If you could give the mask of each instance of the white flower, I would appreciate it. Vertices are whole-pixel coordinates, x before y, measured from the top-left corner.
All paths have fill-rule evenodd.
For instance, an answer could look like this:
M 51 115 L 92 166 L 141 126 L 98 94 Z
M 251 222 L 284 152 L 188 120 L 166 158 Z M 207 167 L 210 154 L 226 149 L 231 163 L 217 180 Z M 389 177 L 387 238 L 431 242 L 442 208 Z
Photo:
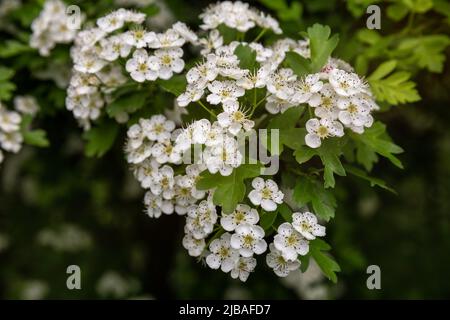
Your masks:
M 231 237 L 231 245 L 234 249 L 239 250 L 239 253 L 244 257 L 251 257 L 255 253 L 259 255 L 266 251 L 267 247 L 267 243 L 264 239 L 265 232 L 260 226 L 243 223 L 236 227 L 235 232 Z
M 127 31 L 127 32 L 123 34 L 123 40 L 127 45 L 132 46 L 138 48 L 142 48 L 146 47 L 148 43 L 152 43 L 156 37 L 154 32 L 148 32 L 145 30 L 141 28 L 137 28 L 137 29 Z
M 292 103 L 283 99 L 281 99 L 274 95 L 271 95 L 267 97 L 265 107 L 268 112 L 272 114 L 283 113 L 288 109 L 296 105 Z
M 19 113 L 18 113 L 14 111 L 10 111 L 0 105 L 0 129 L 6 132 L 9 132 L 18 131 L 20 127 L 20 123 L 22 119 Z
M 266 48 L 262 45 L 259 43 L 253 42 L 249 44 L 249 47 L 256 51 L 257 56 L 256 57 L 256 61 L 259 62 L 264 62 L 268 60 L 273 54 L 273 50 L 269 48 Z
M 175 149 L 170 140 L 165 140 L 167 141 L 155 143 L 152 148 L 152 154 L 155 159 L 158 163 L 163 164 L 168 162 L 178 164 L 181 160 L 181 155 L 179 151 Z
M 254 125 L 254 121 L 248 119 L 245 113 L 239 108 L 239 104 L 233 100 L 228 100 L 223 103 L 224 112 L 220 113 L 217 117 L 218 122 L 223 128 L 227 128 L 231 134 L 236 135 L 243 129 L 246 131 L 248 131 L 252 129 Z
M 239 149 L 238 142 L 233 138 L 228 136 L 224 136 L 221 144 L 216 145 L 206 148 L 203 153 L 203 160 L 207 167 L 210 173 L 215 173 L 220 172 L 221 175 L 226 176 L 230 175 L 232 173 L 233 169 L 239 167 L 242 162 L 242 155 Z
M 116 11 L 98 19 L 97 20 L 97 26 L 104 31 L 108 33 L 112 32 L 123 27 L 124 25 L 124 20 L 122 19 L 122 15 L 117 11 Z
M 128 56 L 130 52 L 132 47 L 124 42 L 123 36 L 119 35 L 114 35 L 109 38 L 100 40 L 100 42 L 102 49 L 100 53 L 100 57 L 106 60 L 111 61 L 115 61 L 120 57 L 124 58 Z
M 339 114 L 339 110 L 337 107 L 337 95 L 331 85 L 327 83 L 323 85 L 323 86 L 319 93 L 315 94 L 308 102 L 311 107 L 315 107 L 314 112 L 317 117 L 322 118 L 326 118 L 330 120 L 336 120 Z
M 151 156 L 152 152 L 152 150 L 153 142 L 145 140 L 138 148 L 133 148 L 131 144 L 129 143 L 126 144 L 125 151 L 127 157 L 127 161 L 130 163 L 134 164 L 138 164 L 142 162 Z
M 245 223 L 253 225 L 257 224 L 259 220 L 259 216 L 257 211 L 249 206 L 245 204 L 238 204 L 235 210 L 231 214 L 222 213 L 222 217 L 220 221 L 223 228 L 227 231 L 234 231 L 239 224 Z
M 173 198 L 174 194 L 174 185 L 175 181 L 173 168 L 167 165 L 165 165 L 159 169 L 158 172 L 153 175 L 154 178 L 150 186 L 151 192 L 156 195 L 161 195 L 162 193 L 163 198 L 169 200 Z
M 308 132 L 305 137 L 305 141 L 308 146 L 312 148 L 318 148 L 321 144 L 321 140 L 330 137 L 335 137 L 333 136 L 342 137 L 344 134 L 343 127 L 341 123 L 325 118 L 319 120 L 314 118 L 310 119 L 306 122 L 306 128 Z
M 154 115 L 148 120 L 142 121 L 141 125 L 143 128 L 148 139 L 152 141 L 163 142 L 170 140 L 171 134 L 175 127 L 175 123 L 173 121 L 169 120 L 163 115 Z
M 295 85 L 296 76 L 291 69 L 281 69 L 276 72 L 271 74 L 267 78 L 266 85 L 268 91 L 276 96 L 280 99 L 286 100 L 290 98 L 295 93 L 295 89 L 294 85 Z
M 215 105 L 222 103 L 228 100 L 237 100 L 237 98 L 242 96 L 245 94 L 245 90 L 237 85 L 234 81 L 227 80 L 223 81 L 218 81 L 216 80 L 209 84 L 208 83 L 208 88 L 211 93 L 207 97 L 207 101 L 212 104 Z
M 200 52 L 200 54 L 204 56 L 211 52 L 211 51 L 216 49 L 222 46 L 223 44 L 223 38 L 218 30 L 215 29 L 210 32 L 208 37 L 199 39 L 199 43 L 203 48 Z
M 180 215 L 186 214 L 189 206 L 194 204 L 200 199 L 204 197 L 204 192 L 198 191 L 196 189 L 192 184 L 191 178 L 188 176 L 176 176 L 175 179 L 174 195 L 175 205 L 175 211 Z
M 188 254 L 193 257 L 197 257 L 201 255 L 205 247 L 205 239 L 197 239 L 193 237 L 191 233 L 186 233 L 182 241 L 183 246 L 187 251 L 188 249 Z
M 159 74 L 150 68 L 150 60 L 147 52 L 143 49 L 139 49 L 134 51 L 133 55 L 131 59 L 127 60 L 126 65 L 126 70 L 129 72 L 132 79 L 138 82 L 143 82 L 146 80 L 155 80 Z
M 208 83 L 212 81 L 216 78 L 218 74 L 218 70 L 212 63 L 208 62 L 204 62 L 198 64 L 194 67 L 189 70 L 186 74 L 186 78 L 188 83 L 197 86 L 198 90 L 203 89 L 207 86 Z
M 179 107 L 185 107 L 191 103 L 197 101 L 201 99 L 204 93 L 204 90 L 199 86 L 195 83 L 191 83 L 193 84 L 188 84 L 186 88 L 186 91 L 179 96 L 177 98 L 177 102 Z
M 152 183 L 154 178 L 154 176 L 158 171 L 159 167 L 159 163 L 153 158 L 148 158 L 134 167 L 134 169 L 133 173 L 137 180 L 141 183 L 141 187 L 145 189 L 148 189 Z
M 156 72 L 158 77 L 165 80 L 170 79 L 173 75 L 173 73 L 180 73 L 183 69 L 185 65 L 184 61 L 180 58 L 183 56 L 183 50 L 180 48 L 171 48 L 167 49 L 161 49 L 155 50 L 154 55 L 149 58 L 150 67 Z
M 81 54 L 75 59 L 74 60 L 74 69 L 79 72 L 86 73 L 95 73 L 99 71 L 106 65 L 106 61 L 103 60 L 99 58 L 99 57 L 96 52 L 90 51 L 86 51 Z
M 8 132 L 4 132 L 0 131 L 0 146 L 6 151 L 16 153 L 20 150 L 22 146 L 23 138 L 22 134 L 18 131 Z
M 36 99 L 32 96 L 16 96 L 14 99 L 14 106 L 16 110 L 24 114 L 28 114 L 33 115 L 39 110 L 39 106 L 37 103 Z
M 296 83 L 295 91 L 292 98 L 292 102 L 296 104 L 301 104 L 309 101 L 313 95 L 315 93 L 319 92 L 323 85 L 323 83 L 320 79 L 319 74 L 310 74 Z
M 338 116 L 339 120 L 346 126 L 351 127 L 370 127 L 373 123 L 373 119 L 370 113 L 371 110 L 369 105 L 366 102 L 366 100 L 359 96 L 351 96 L 351 97 L 339 99 L 337 104 L 340 110 Z
M 158 218 L 160 217 L 162 213 L 168 214 L 172 214 L 174 209 L 173 205 L 170 201 L 163 199 L 161 195 L 157 195 L 153 194 L 150 190 L 145 194 L 144 203 L 147 208 L 146 207 L 146 212 L 149 217 L 154 218 Z
M 300 266 L 300 261 L 296 260 L 288 260 L 284 258 L 281 251 L 276 249 L 272 242 L 269 246 L 270 252 L 266 257 L 266 262 L 269 267 L 273 269 L 275 274 L 280 277 L 285 277 L 292 271 L 297 270 Z
M 358 76 L 358 75 L 354 73 L 350 73 L 343 70 L 337 69 L 333 69 L 329 74 L 329 82 L 337 93 L 342 96 L 350 96 L 359 93 L 364 90 L 366 86 L 364 84 Z
M 213 231 L 214 225 L 217 220 L 217 215 L 215 206 L 208 200 L 203 200 L 198 205 L 194 205 L 189 208 L 187 213 L 186 222 L 186 229 L 192 234 L 195 239 L 202 239 L 206 237 Z
M 274 238 L 274 245 L 277 250 L 281 251 L 283 258 L 293 261 L 297 259 L 298 255 L 306 255 L 309 250 L 309 244 L 298 231 L 296 231 L 290 223 L 286 222 L 278 226 L 278 232 Z
M 173 30 L 175 31 L 183 38 L 187 41 L 191 43 L 196 43 L 198 39 L 198 37 L 185 23 L 181 22 L 176 22 L 172 27 Z
M 180 49 L 181 45 L 182 47 L 185 42 L 184 38 L 180 36 L 180 33 L 172 29 L 168 29 L 165 33 L 157 34 L 155 35 L 151 41 L 148 41 L 148 44 L 149 48 L 158 49 L 163 48 L 172 49 L 170 48 L 176 49 Z
M 237 250 L 233 249 L 230 245 L 231 234 L 225 232 L 220 239 L 216 239 L 212 241 L 209 247 L 210 253 L 206 258 L 206 262 L 210 268 L 214 269 L 218 269 L 220 267 L 222 271 L 226 273 L 232 270 L 236 263 L 239 258 L 239 254 Z
M 254 205 L 261 205 L 262 208 L 267 211 L 275 211 L 277 207 L 277 204 L 281 204 L 283 202 L 284 194 L 279 190 L 277 185 L 275 181 L 269 179 L 265 181 L 259 177 L 255 177 L 252 182 L 252 186 L 254 189 L 247 196 Z
M 248 278 L 250 273 L 253 272 L 257 264 L 256 259 L 252 257 L 240 257 L 236 263 L 230 274 L 233 279 L 237 279 L 238 278 L 243 282 L 245 282 Z
M 309 212 L 299 213 L 301 212 L 293 213 L 293 220 L 292 225 L 296 231 L 297 231 L 304 237 L 309 240 L 313 240 L 317 237 L 325 236 L 325 227 L 319 225 L 317 221 L 317 217 L 313 214 Z

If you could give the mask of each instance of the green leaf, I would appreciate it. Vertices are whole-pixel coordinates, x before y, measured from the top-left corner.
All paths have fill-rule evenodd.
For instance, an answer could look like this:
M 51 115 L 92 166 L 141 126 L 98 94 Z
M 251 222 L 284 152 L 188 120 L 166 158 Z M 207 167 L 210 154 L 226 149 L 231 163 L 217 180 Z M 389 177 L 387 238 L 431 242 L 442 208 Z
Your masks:
M 374 164 L 378 161 L 378 157 L 375 151 L 371 148 L 365 144 L 359 141 L 355 141 L 356 145 L 356 158 L 357 162 L 364 166 L 364 167 L 369 173 L 372 169 Z
M 124 112 L 129 113 L 133 113 L 143 107 L 145 103 L 146 99 L 146 95 L 142 92 L 137 92 L 135 93 L 128 94 L 121 96 L 114 101 L 105 108 L 107 112 L 110 117 L 114 117 L 118 114 Z
M 415 88 L 416 84 L 408 79 L 410 79 L 410 73 L 404 71 L 400 71 L 390 74 L 394 69 L 397 63 L 396 61 L 391 60 L 382 64 L 368 77 L 368 81 L 374 94 L 378 101 L 384 102 L 385 101 L 391 104 L 395 105 L 408 102 L 414 102 L 420 100 L 420 96 Z
M 240 44 L 240 45 L 236 47 L 234 53 L 239 59 L 239 64 L 240 68 L 245 69 L 252 71 L 256 69 L 257 69 L 256 54 L 256 52 L 247 45 Z
M 320 182 L 312 178 L 306 177 L 298 177 L 294 191 L 293 198 L 299 206 L 305 206 L 311 203 L 311 210 L 318 216 L 323 219 L 327 221 L 334 217 L 337 204 L 336 200 L 332 192 L 328 190 L 326 190 Z
M 394 70 L 397 65 L 397 61 L 395 60 L 391 60 L 383 63 L 372 73 L 368 79 L 371 80 L 379 80 L 386 76 Z
M 0 101 L 3 100 L 5 101 L 10 99 L 12 97 L 12 93 L 16 88 L 15 84 L 9 81 L 13 76 L 15 72 L 11 69 L 4 67 L 0 66 Z
M 285 203 L 280 204 L 282 205 L 278 205 L 277 210 L 285 221 L 288 222 L 292 222 L 292 211 L 289 206 Z
M 306 146 L 303 146 L 294 152 L 294 156 L 299 164 L 305 163 L 305 162 L 310 160 L 315 155 L 319 156 L 324 166 L 324 184 L 325 188 L 334 188 L 335 184 L 334 174 L 342 176 L 346 175 L 345 171 L 339 158 L 342 153 L 342 149 L 343 143 L 345 143 L 343 139 L 335 138 L 330 138 L 323 141 L 321 146 L 319 148 L 313 149 Z
M 186 88 L 187 84 L 187 82 L 185 76 L 181 75 L 176 75 L 171 78 L 172 79 L 166 80 L 160 80 L 162 79 L 157 80 L 162 89 L 176 96 L 178 96 L 184 92 Z
M 139 11 L 146 14 L 148 18 L 149 17 L 154 16 L 158 14 L 160 11 L 160 10 L 159 6 L 155 4 L 151 4 L 143 8 L 139 8 Z
M 381 179 L 369 176 L 366 172 L 356 167 L 349 165 L 344 165 L 345 169 L 347 172 L 367 181 L 370 183 L 371 187 L 377 186 L 384 189 L 396 194 L 395 190 L 391 188 L 386 185 L 386 182 Z
M 33 51 L 36 50 L 32 48 L 28 46 L 28 45 L 15 40 L 9 40 L 4 42 L 0 48 L 0 57 L 3 58 L 7 58 L 11 57 L 16 56 L 25 52 Z
M 398 3 L 394 3 L 388 6 L 386 12 L 388 17 L 393 20 L 395 21 L 399 21 L 403 19 L 408 13 L 408 8 L 400 2 Z
M 399 45 L 395 53 L 400 57 L 401 57 L 403 62 L 414 67 L 417 66 L 428 69 L 430 72 L 441 73 L 443 70 L 445 59 L 446 59 L 445 50 L 450 44 L 450 37 L 444 34 L 433 34 L 435 35 L 419 36 L 403 40 Z
M 403 169 L 401 162 L 395 155 L 403 152 L 402 148 L 392 142 L 391 138 L 387 135 L 386 130 L 386 126 L 379 122 L 375 122 L 372 127 L 366 129 L 363 134 L 358 134 L 352 133 L 351 135 L 353 139 L 358 141 L 365 145 L 371 149 L 378 154 L 388 159 L 396 166 Z
M 319 24 L 314 24 L 313 26 L 308 28 L 307 31 L 310 42 L 311 58 L 311 71 L 316 72 L 320 71 L 327 62 L 331 54 L 336 47 L 340 37 L 336 34 L 329 38 L 331 33 L 331 29 L 327 26 L 323 26 Z
M 220 173 L 212 174 L 207 171 L 203 172 L 200 176 L 200 178 L 196 185 L 199 190 L 206 190 L 215 188 L 213 199 L 213 203 L 222 207 L 222 210 L 226 213 L 230 213 L 234 211 L 238 203 L 244 199 L 246 191 L 244 180 L 248 178 L 252 178 L 261 175 L 260 169 L 263 167 L 259 164 L 243 164 L 234 170 L 230 176 L 222 176 Z
M 272 119 L 268 124 L 269 134 L 271 134 L 271 130 L 278 129 L 279 131 L 279 150 L 278 154 L 282 153 L 284 149 L 284 145 L 294 150 L 299 148 L 304 145 L 304 137 L 307 131 L 303 128 L 295 128 L 295 127 L 303 112 L 305 108 L 302 106 L 300 107 L 294 107 L 290 108 L 283 113 L 276 115 Z M 271 144 L 271 137 L 268 137 L 267 145 L 272 155 L 277 154 L 275 148 Z M 263 141 L 264 144 L 267 141 Z
M 269 212 L 262 210 L 260 213 L 260 218 L 259 225 L 266 231 L 267 231 L 271 228 L 275 221 L 277 217 L 278 212 L 277 211 Z
M 320 268 L 325 276 L 334 283 L 337 283 L 337 277 L 336 272 L 341 272 L 340 266 L 336 262 L 331 255 L 323 252 L 328 251 L 332 248 L 326 242 L 320 239 L 316 239 L 309 242 L 310 250 L 309 255 L 315 260 L 317 264 Z
M 288 67 L 292 69 L 297 76 L 301 77 L 306 75 L 310 73 L 312 73 L 311 68 L 311 62 L 307 59 L 303 57 L 299 54 L 295 52 L 288 52 L 286 53 L 285 62 L 287 63 Z
M 24 142 L 27 144 L 39 147 L 48 147 L 50 144 L 46 136 L 46 132 L 44 130 L 38 129 L 40 130 L 27 131 L 23 132 L 23 134 Z
M 8 80 L 12 78 L 15 72 L 13 69 L 5 68 L 7 67 L 0 66 L 0 81 L 4 81 Z
M 415 12 L 420 13 L 424 13 L 431 9 L 433 6 L 433 0 L 402 0 L 402 3 L 407 6 L 409 10 Z
M 89 157 L 95 156 L 100 157 L 104 155 L 113 145 L 116 138 L 118 134 L 118 130 L 119 126 L 113 122 L 106 122 L 101 124 L 97 127 L 92 128 L 88 131 L 84 133 L 84 137 L 87 141 L 85 148 L 85 154 Z

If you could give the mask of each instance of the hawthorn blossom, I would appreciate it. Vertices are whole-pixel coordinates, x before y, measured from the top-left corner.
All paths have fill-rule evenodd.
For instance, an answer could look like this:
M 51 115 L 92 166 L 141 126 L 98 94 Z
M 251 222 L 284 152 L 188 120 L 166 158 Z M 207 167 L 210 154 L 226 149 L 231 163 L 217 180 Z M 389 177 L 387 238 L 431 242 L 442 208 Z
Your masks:
M 248 195 L 248 197 L 253 204 L 259 206 L 260 204 L 262 208 L 267 211 L 276 211 L 277 205 L 283 203 L 284 194 L 278 189 L 278 186 L 275 181 L 269 179 L 265 180 L 259 177 L 255 177 L 252 182 L 252 186 L 254 189 Z
M 245 94 L 245 90 L 237 85 L 234 81 L 227 80 L 223 81 L 218 81 L 216 80 L 209 84 L 208 85 L 208 90 L 212 93 L 207 96 L 207 101 L 212 104 L 216 105 L 220 103 L 223 103 L 229 100 L 236 100 Z
M 358 75 L 354 73 L 350 73 L 343 70 L 337 69 L 333 69 L 329 74 L 329 82 L 333 87 L 337 94 L 348 97 L 349 96 L 359 93 L 365 89 L 365 85 L 358 76 Z
M 309 101 L 314 95 L 316 93 L 320 91 L 324 83 L 320 79 L 319 74 L 310 74 L 296 83 L 295 93 L 293 95 L 291 99 L 293 103 L 297 104 L 301 104 Z
M 254 121 L 248 119 L 244 111 L 240 108 L 238 103 L 234 103 L 234 101 L 226 101 L 223 105 L 224 112 L 220 113 L 217 117 L 218 122 L 222 127 L 227 129 L 231 134 L 236 135 L 243 129 L 246 131 L 248 131 L 252 129 L 254 125 Z
M 300 261 L 296 260 L 288 260 L 284 258 L 281 251 L 275 248 L 274 244 L 272 242 L 269 246 L 270 252 L 266 256 L 266 262 L 269 267 L 272 268 L 275 274 L 280 277 L 285 277 L 292 271 L 297 270 L 300 266 Z
M 267 247 L 267 243 L 264 239 L 265 232 L 260 226 L 244 223 L 237 226 L 234 233 L 231 237 L 231 245 L 234 249 L 239 250 L 239 253 L 244 257 L 251 257 L 254 253 L 259 255 L 266 251 Z
M 259 220 L 259 215 L 257 211 L 249 206 L 245 204 L 238 204 L 235 210 L 231 213 L 227 214 L 228 213 L 223 213 L 221 218 L 220 223 L 226 231 L 233 231 L 241 224 L 246 223 L 252 225 L 256 225 Z
M 193 237 L 191 233 L 186 233 L 184 237 L 183 236 L 182 244 L 185 249 L 188 250 L 188 254 L 193 257 L 197 257 L 201 255 L 206 245 L 205 240 L 206 239 L 197 239 Z
M 277 233 L 274 238 L 274 245 L 277 250 L 281 251 L 282 257 L 287 260 L 293 261 L 297 259 L 298 255 L 306 255 L 309 250 L 309 244 L 307 240 L 297 231 L 294 228 L 290 223 L 286 222 L 281 224 L 278 228 Z
M 209 247 L 210 253 L 206 258 L 206 262 L 210 268 L 215 269 L 221 268 L 222 271 L 226 273 L 232 270 L 236 263 L 239 258 L 239 252 L 231 247 L 230 243 L 231 235 L 228 233 L 224 233 L 220 238 L 212 241 Z
M 123 35 L 123 40 L 127 45 L 138 48 L 138 49 L 146 47 L 148 43 L 152 43 L 155 40 L 156 36 L 154 32 L 147 32 L 145 29 L 141 28 L 135 28 L 137 29 L 127 31 Z
M 215 206 L 208 200 L 202 200 L 198 205 L 194 205 L 189 208 L 187 213 L 186 222 L 186 230 L 191 233 L 195 239 L 202 239 L 209 235 L 213 231 L 214 225 L 217 220 L 217 215 Z
M 314 118 L 310 119 L 306 122 L 306 128 L 308 132 L 305 137 L 305 141 L 308 146 L 312 148 L 316 148 L 320 147 L 322 140 L 329 137 L 335 137 L 333 136 L 342 137 L 344 134 L 343 127 L 341 123 L 325 118 L 319 120 Z
M 221 36 L 219 31 L 215 29 L 212 29 L 207 38 L 201 38 L 198 40 L 199 44 L 204 48 L 200 51 L 200 54 L 204 56 L 223 45 L 223 37 Z
M 256 259 L 252 257 L 240 257 L 231 271 L 230 274 L 233 279 L 237 279 L 238 278 L 243 282 L 245 282 L 248 278 L 251 272 L 253 272 L 257 264 Z
M 177 49 L 181 47 L 185 43 L 185 39 L 180 35 L 180 33 L 173 29 L 168 29 L 165 33 L 155 34 L 154 35 L 151 40 L 148 41 L 148 44 L 149 48 L 156 49 L 166 48 L 167 49 Z
M 145 194 L 144 203 L 146 206 L 146 213 L 149 217 L 154 218 L 158 218 L 160 217 L 162 213 L 167 214 L 172 214 L 174 210 L 173 204 L 169 201 L 164 199 L 161 195 L 156 195 L 149 191 Z
M 154 55 L 149 58 L 150 68 L 156 73 L 158 77 L 165 80 L 170 79 L 173 75 L 173 73 L 180 73 L 183 69 L 185 65 L 184 61 L 180 58 L 183 56 L 183 50 L 180 48 L 171 48 L 167 49 L 161 49 L 155 50 Z
M 146 80 L 154 80 L 158 77 L 158 73 L 154 70 L 150 68 L 151 61 L 150 60 L 147 52 L 143 49 L 135 50 L 131 59 L 127 60 L 126 65 L 126 71 L 129 72 L 132 79 L 138 82 L 143 82 Z
M 242 154 L 239 150 L 238 142 L 233 138 L 228 136 L 224 136 L 224 140 L 221 144 L 208 147 L 204 150 L 203 155 L 203 160 L 207 167 L 208 171 L 214 174 L 218 172 L 223 176 L 227 176 L 231 174 L 234 168 L 239 167 L 242 162 L 243 158 Z
M 32 115 L 36 114 L 39 109 L 39 106 L 36 100 L 33 96 L 16 96 L 14 99 L 14 105 L 15 109 L 23 114 L 27 114 Z
M 143 120 L 140 125 L 142 126 L 147 138 L 152 141 L 163 142 L 170 140 L 171 134 L 175 127 L 175 123 L 172 121 L 167 119 L 164 115 L 154 115 L 148 120 Z
M 302 236 L 308 240 L 313 240 L 317 237 L 325 236 L 325 227 L 318 224 L 317 217 L 313 214 L 309 212 L 299 213 L 301 212 L 295 212 L 292 216 L 293 220 L 292 225 L 296 231 L 298 231 Z
M 155 195 L 161 195 L 162 193 L 163 198 L 168 200 L 173 198 L 174 194 L 174 187 L 175 181 L 173 168 L 167 165 L 165 165 L 159 169 L 158 172 L 153 175 L 153 180 L 150 186 L 151 192 Z

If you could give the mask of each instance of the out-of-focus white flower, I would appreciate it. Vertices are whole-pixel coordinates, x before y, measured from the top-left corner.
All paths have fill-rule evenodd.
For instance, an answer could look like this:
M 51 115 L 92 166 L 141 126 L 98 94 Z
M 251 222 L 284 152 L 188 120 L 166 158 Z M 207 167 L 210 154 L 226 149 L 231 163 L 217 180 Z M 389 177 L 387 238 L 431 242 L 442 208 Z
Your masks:
M 220 222 L 223 228 L 227 231 L 233 231 L 241 224 L 245 223 L 253 225 L 257 224 L 259 220 L 259 215 L 257 211 L 249 206 L 245 204 L 238 204 L 236 208 L 233 212 L 228 214 L 222 212 L 222 216 Z
M 251 257 L 255 253 L 259 255 L 267 250 L 267 244 L 264 238 L 265 232 L 260 226 L 244 223 L 236 227 L 235 232 L 231 237 L 231 246 L 235 249 L 239 250 L 239 253 L 244 257 Z
M 266 257 L 266 262 L 269 267 L 273 269 L 275 274 L 280 277 L 285 277 L 292 271 L 297 270 L 300 266 L 300 261 L 296 260 L 288 260 L 284 258 L 281 251 L 276 249 L 272 242 L 269 246 L 270 252 Z

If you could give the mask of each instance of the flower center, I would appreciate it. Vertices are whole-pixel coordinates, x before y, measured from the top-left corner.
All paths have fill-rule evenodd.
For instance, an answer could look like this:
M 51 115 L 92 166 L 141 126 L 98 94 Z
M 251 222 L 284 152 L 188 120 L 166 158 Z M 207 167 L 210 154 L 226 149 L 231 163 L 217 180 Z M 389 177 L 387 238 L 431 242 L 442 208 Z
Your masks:
M 242 222 L 245 218 L 245 216 L 244 212 L 240 211 L 237 211 L 234 218 L 236 219 L 234 220 L 238 223 Z
M 261 195 L 262 193 L 262 198 L 266 199 L 270 199 L 272 195 L 272 191 L 266 187 L 263 190 L 262 188 Z
M 145 63 L 141 63 L 138 68 L 140 70 L 138 71 L 145 72 L 147 69 L 147 64 Z
M 244 236 L 243 241 L 245 246 L 251 246 L 253 244 L 254 240 L 254 238 L 249 234 Z
M 240 111 L 237 111 L 233 113 L 233 119 L 237 122 L 239 122 L 245 119 L 245 115 Z
M 291 234 L 286 240 L 288 246 L 292 246 L 296 244 L 298 239 L 297 240 L 297 236 L 295 234 Z
M 327 127 L 321 125 L 318 129 L 317 131 L 317 135 L 322 138 L 324 138 L 328 136 L 329 132 Z
M 354 104 L 350 104 L 348 107 L 347 111 L 350 113 L 355 114 L 353 113 L 357 113 L 358 109 L 356 105 Z
M 170 65 L 172 61 L 171 57 L 168 55 L 164 55 L 161 60 L 164 65 Z

